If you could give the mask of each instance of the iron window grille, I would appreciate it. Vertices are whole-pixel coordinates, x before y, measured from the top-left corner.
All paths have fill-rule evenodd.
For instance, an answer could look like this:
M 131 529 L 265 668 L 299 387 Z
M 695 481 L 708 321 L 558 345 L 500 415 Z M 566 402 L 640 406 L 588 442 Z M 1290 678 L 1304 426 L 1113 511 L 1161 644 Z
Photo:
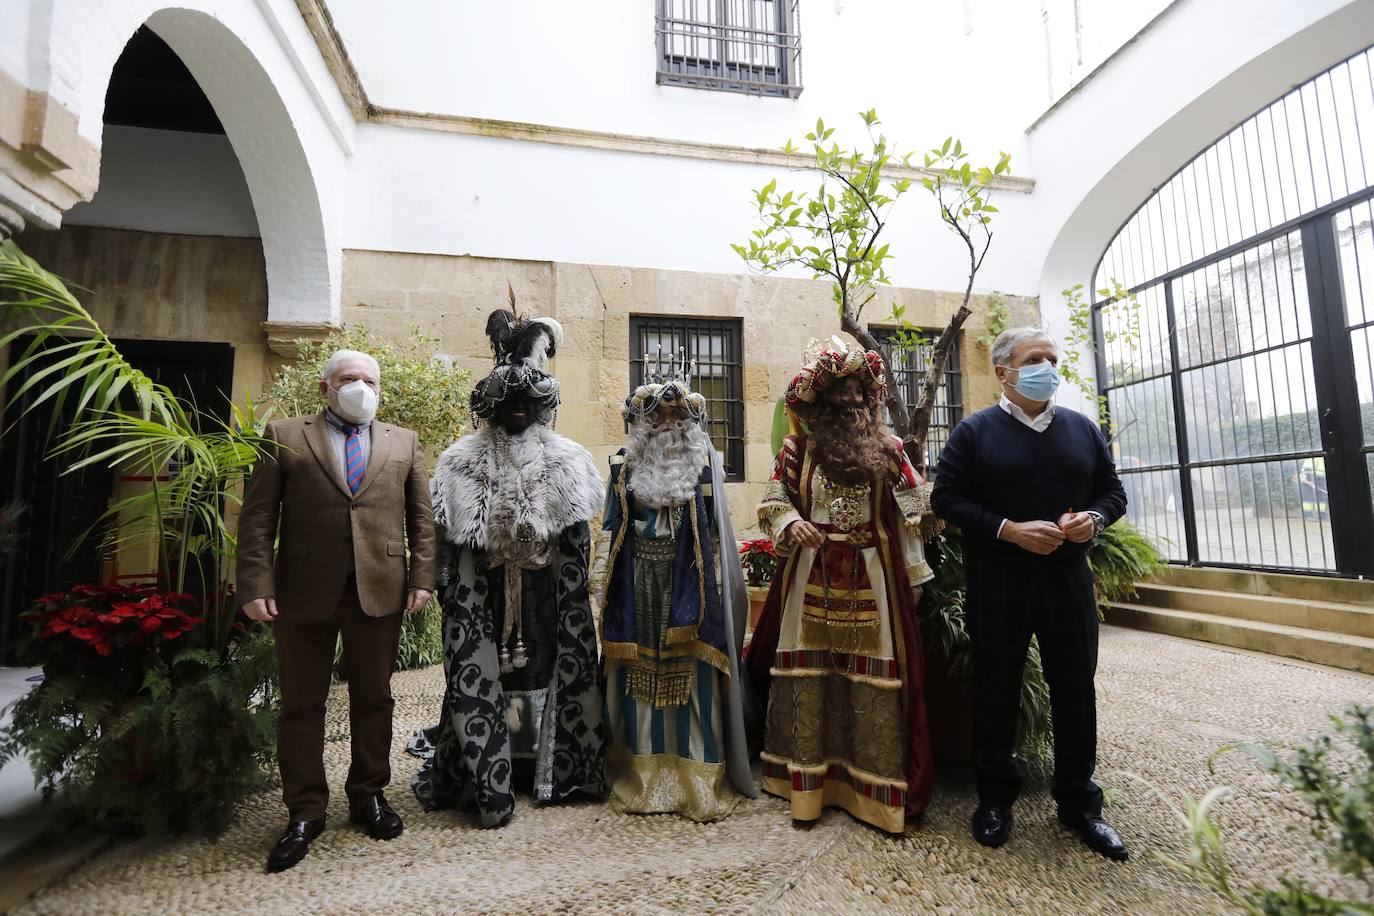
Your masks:
M 1374 248 L 1374 51 L 1368 48 L 1302 83 L 1233 128 L 1183 166 L 1135 211 L 1109 243 L 1097 268 L 1095 290 L 1119 281 L 1139 303 L 1108 297 L 1093 303 L 1098 381 L 1117 431 L 1118 469 L 1130 499 L 1129 517 L 1176 562 L 1350 576 L 1374 575 Z
M 800 72 L 799 0 L 658 0 L 656 26 L 658 68 L 656 81 L 661 84 L 793 98 L 801 93 Z
M 706 428 L 716 449 L 722 454 L 726 480 L 743 481 L 745 472 L 744 449 L 745 440 L 742 359 L 742 322 L 737 319 L 685 319 L 660 316 L 632 316 L 630 323 L 630 379 L 632 389 L 645 382 L 645 354 L 650 354 L 650 361 L 656 359 L 660 346 L 665 357 L 683 350 L 687 358 L 695 364 L 691 379 L 692 389 L 706 397 L 708 406 Z
M 870 331 L 878 342 L 880 350 L 888 369 L 889 385 L 899 392 L 909 409 L 914 407 L 922 383 L 930 366 L 930 359 L 940 331 L 920 330 L 923 342 L 914 347 L 899 347 L 898 330 L 890 328 L 873 327 Z M 964 414 L 959 341 L 957 337 L 949 352 L 937 393 L 925 446 L 925 464 L 928 476 L 932 476 L 940 453 L 954 427 L 960 422 Z

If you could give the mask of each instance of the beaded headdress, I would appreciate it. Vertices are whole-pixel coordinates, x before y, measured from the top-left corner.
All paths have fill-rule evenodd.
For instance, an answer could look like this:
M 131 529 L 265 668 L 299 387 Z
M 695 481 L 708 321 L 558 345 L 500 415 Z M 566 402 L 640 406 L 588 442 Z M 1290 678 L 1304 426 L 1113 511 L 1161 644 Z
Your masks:
M 685 351 L 679 348 L 677 355 L 669 354 L 666 360 L 660 345 L 656 355 L 644 354 L 644 373 L 646 381 L 637 387 L 626 400 L 621 414 L 626 421 L 653 415 L 660 405 L 683 408 L 692 420 L 704 424 L 707 414 L 707 401 L 703 395 L 690 391 L 690 377 L 695 368 L 695 363 L 687 359 Z
M 563 328 L 555 319 L 544 317 L 527 318 L 507 309 L 497 309 L 488 318 L 486 328 L 496 366 L 490 374 L 475 385 L 470 396 L 470 410 L 478 423 L 492 418 L 502 403 L 513 397 L 526 396 L 535 402 L 537 422 L 550 423 L 559 402 L 559 383 L 547 370 L 549 361 L 563 341 Z M 513 310 L 515 297 L 511 290 L 510 299 Z

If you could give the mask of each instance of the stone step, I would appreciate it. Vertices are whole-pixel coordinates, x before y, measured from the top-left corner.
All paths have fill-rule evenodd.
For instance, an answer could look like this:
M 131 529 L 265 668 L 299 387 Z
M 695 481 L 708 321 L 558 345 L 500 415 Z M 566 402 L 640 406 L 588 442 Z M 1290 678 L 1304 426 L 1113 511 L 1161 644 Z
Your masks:
M 32 805 L 15 807 L 11 813 L 4 817 L 0 817 L 0 871 L 7 862 L 28 847 L 37 843 L 63 822 L 58 814 L 35 801 Z
M 1156 578 L 1157 582 L 1172 586 L 1290 598 L 1306 601 L 1358 605 L 1374 609 L 1374 580 L 1350 579 L 1209 567 L 1192 567 L 1172 565 L 1165 568 Z
M 1175 610 L 1189 611 L 1297 627 L 1361 637 L 1374 638 L 1374 608 L 1356 604 L 1317 601 L 1298 598 L 1196 588 L 1145 581 L 1137 586 L 1138 604 Z
M 63 879 L 87 862 L 110 848 L 117 841 L 114 836 L 79 827 L 68 829 L 54 827 L 13 850 L 0 860 L 0 913 L 11 913 L 38 891 Z
M 1105 617 L 1108 623 L 1286 657 L 1374 675 L 1374 638 L 1327 632 L 1308 628 L 1184 610 L 1177 610 L 1130 603 L 1118 603 L 1106 608 Z

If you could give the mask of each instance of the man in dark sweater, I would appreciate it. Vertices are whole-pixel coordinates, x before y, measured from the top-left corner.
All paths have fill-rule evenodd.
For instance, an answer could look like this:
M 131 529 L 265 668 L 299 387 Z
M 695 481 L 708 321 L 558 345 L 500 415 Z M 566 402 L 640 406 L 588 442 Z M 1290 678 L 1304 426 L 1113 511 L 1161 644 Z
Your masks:
M 1095 667 L 1097 659 L 1098 619 L 1087 553 L 1094 537 L 1124 514 L 1127 500 L 1100 428 L 1086 416 L 1051 403 L 1059 382 L 1057 346 L 1039 329 L 1021 328 L 1004 331 L 993 344 L 992 362 L 1003 391 L 1000 403 L 965 419 L 953 431 L 939 461 L 932 500 L 936 514 L 963 531 L 965 547 L 967 626 L 973 643 L 974 761 L 980 802 L 971 822 L 975 839 L 987 846 L 1001 846 L 1010 836 L 1013 804 L 1024 780 L 1024 767 L 1014 756 L 1023 669 L 1031 636 L 1036 636 L 1051 697 L 1055 765 L 1052 788 L 1060 819 L 1094 850 L 1114 860 L 1126 860 L 1128 850 L 1114 829 L 1101 818 L 1102 792 L 1092 779 L 1096 761 Z

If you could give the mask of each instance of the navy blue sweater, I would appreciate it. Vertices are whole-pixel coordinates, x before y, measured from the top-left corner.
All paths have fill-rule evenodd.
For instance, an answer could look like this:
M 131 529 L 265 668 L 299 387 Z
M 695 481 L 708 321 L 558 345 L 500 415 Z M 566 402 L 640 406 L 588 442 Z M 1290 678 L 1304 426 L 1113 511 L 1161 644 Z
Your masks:
M 1066 511 L 1095 511 L 1110 525 L 1124 514 L 1128 502 L 1100 428 L 1086 416 L 1059 406 L 1048 429 L 1038 433 L 996 405 L 964 419 L 954 430 L 939 459 L 932 504 L 937 515 L 963 530 L 966 556 L 971 560 L 1041 559 L 1030 552 L 996 537 L 1003 518 L 1015 522 L 1042 520 L 1056 522 Z M 1091 544 L 1066 541 L 1044 560 L 1065 560 L 1084 555 Z

